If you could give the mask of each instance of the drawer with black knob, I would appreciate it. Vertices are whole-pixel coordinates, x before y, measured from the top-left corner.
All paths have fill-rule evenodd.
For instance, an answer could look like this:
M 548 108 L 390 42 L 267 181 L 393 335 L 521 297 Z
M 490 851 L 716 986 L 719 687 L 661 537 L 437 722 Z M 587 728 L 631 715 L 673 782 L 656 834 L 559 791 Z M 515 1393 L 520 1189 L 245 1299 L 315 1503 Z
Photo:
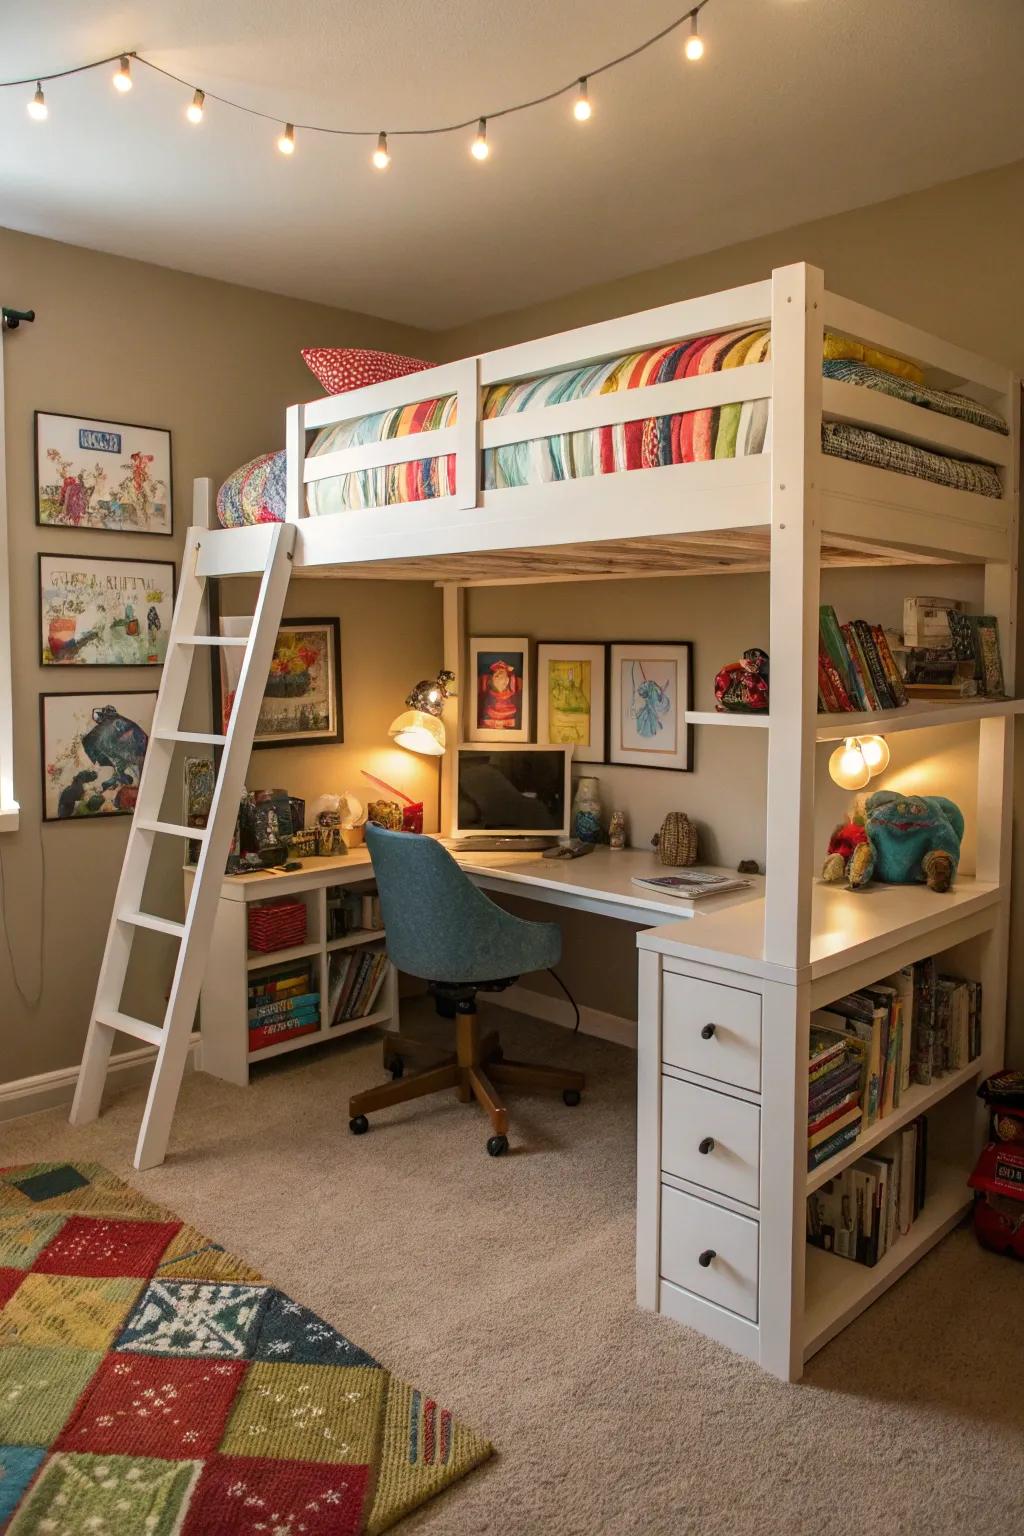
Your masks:
M 724 984 L 713 983 L 665 969 L 662 979 L 662 1059 L 669 1065 L 756 1092 L 761 1090 L 761 995 Z
M 758 1253 L 759 1231 L 758 1222 L 663 1184 L 661 1207 L 661 1278 L 752 1321 L 758 1321 Z
M 662 1075 L 662 1168 L 671 1174 L 754 1207 L 759 1206 L 759 1167 L 760 1111 L 758 1104 L 667 1075 Z

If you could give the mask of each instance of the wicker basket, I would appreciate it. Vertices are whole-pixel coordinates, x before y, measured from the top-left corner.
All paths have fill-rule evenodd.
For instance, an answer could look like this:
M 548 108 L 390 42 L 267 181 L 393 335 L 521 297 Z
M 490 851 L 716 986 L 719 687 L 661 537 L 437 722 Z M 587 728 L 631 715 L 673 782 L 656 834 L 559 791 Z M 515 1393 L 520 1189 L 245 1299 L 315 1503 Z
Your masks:
M 657 849 L 661 863 L 670 866 L 686 866 L 695 864 L 699 858 L 698 836 L 697 829 L 684 812 L 671 812 L 666 817 L 659 832 L 651 841 Z

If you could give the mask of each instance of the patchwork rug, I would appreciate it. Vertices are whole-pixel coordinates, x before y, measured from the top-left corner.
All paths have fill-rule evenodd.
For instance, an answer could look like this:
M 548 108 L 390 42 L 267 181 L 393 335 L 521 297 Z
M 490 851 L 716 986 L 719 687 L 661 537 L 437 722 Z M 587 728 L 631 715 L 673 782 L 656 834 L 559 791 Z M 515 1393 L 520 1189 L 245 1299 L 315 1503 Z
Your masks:
M 381 1532 L 489 1457 L 492 1448 L 428 1396 L 403 1383 L 327 1323 L 262 1280 L 252 1268 L 96 1164 L 47 1163 L 0 1170 L 0 1530 L 19 1536 L 350 1536 Z

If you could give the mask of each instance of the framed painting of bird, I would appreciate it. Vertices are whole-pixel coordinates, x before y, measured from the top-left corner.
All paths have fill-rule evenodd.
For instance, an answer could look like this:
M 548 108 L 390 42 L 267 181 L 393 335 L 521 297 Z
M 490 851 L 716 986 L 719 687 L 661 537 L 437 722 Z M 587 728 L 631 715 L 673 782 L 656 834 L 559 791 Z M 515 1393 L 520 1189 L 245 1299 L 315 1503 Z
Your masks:
M 41 553 L 39 557 L 39 607 L 41 662 L 43 666 L 161 666 L 165 660 L 175 593 L 175 563 Z
M 157 698 L 156 692 L 132 691 L 41 694 L 43 813 L 45 821 L 76 821 L 133 814 Z

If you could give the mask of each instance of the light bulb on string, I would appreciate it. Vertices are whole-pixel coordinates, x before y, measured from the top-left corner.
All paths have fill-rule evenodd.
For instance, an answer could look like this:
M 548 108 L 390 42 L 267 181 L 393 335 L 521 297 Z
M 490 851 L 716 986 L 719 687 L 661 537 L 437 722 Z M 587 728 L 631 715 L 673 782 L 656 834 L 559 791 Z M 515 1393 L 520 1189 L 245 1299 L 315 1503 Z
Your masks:
M 485 161 L 489 156 L 490 151 L 487 139 L 487 127 L 485 118 L 480 118 L 478 122 L 477 133 L 471 148 L 472 155 L 479 161 Z
M 888 768 L 890 761 L 890 750 L 884 737 L 879 735 L 873 735 L 859 738 L 860 749 L 872 777 L 883 772 Z
M 286 123 L 282 132 L 277 142 L 277 149 L 284 155 L 289 156 L 293 154 L 295 149 L 295 133 L 294 126 L 290 123 Z
M 121 55 L 119 61 L 118 68 L 113 77 L 113 85 L 120 93 L 128 93 L 132 88 L 132 82 L 129 56 Z
M 196 88 L 192 101 L 186 109 L 186 117 L 191 124 L 198 124 L 203 121 L 205 96 L 203 90 Z
M 850 737 L 832 753 L 829 760 L 829 775 L 840 788 L 848 790 L 858 790 L 867 786 L 871 777 L 871 771 L 865 758 L 857 738 Z
M 376 148 L 372 156 L 372 164 L 378 170 L 382 171 L 387 169 L 391 163 L 391 157 L 389 151 L 386 131 L 379 131 Z
M 705 49 L 704 43 L 699 34 L 698 27 L 698 14 L 695 10 L 691 16 L 691 30 L 684 49 L 686 60 L 693 62 L 699 61 L 704 55 Z
M 590 119 L 592 115 L 592 108 L 589 100 L 587 79 L 583 76 L 578 83 L 578 96 L 573 108 L 574 116 L 577 121 L 584 122 Z
M 48 109 L 41 83 L 37 80 L 37 87 L 32 100 L 28 103 L 27 110 L 30 117 L 37 121 L 44 121 L 48 116 Z

